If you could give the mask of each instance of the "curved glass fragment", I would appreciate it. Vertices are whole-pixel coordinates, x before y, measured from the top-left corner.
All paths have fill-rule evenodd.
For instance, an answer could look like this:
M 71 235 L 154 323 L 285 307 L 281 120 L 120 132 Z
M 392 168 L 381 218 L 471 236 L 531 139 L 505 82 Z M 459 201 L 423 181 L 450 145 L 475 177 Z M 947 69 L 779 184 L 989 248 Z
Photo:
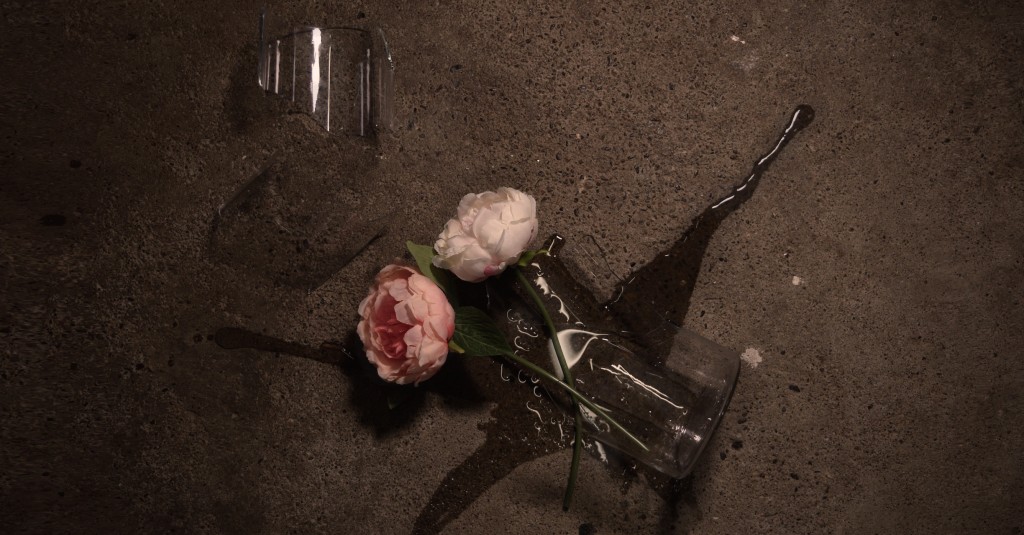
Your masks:
M 296 110 L 307 114 L 328 131 L 369 136 L 390 126 L 393 112 L 394 64 L 388 43 L 381 29 L 370 30 L 350 27 L 293 26 L 278 34 L 270 29 L 265 11 L 259 17 L 258 66 L 258 85 L 267 92 L 289 100 Z

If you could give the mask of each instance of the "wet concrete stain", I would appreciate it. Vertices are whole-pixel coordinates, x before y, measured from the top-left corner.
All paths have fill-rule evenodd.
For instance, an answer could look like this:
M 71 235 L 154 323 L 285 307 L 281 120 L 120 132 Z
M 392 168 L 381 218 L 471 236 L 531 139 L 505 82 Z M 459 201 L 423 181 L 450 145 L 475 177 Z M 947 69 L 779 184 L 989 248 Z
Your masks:
M 701 269 L 706 250 L 714 234 L 725 219 L 751 198 L 763 175 L 784 148 L 800 130 L 813 122 L 814 112 L 810 106 L 802 105 L 795 109 L 784 131 L 770 151 L 756 161 L 750 173 L 725 197 L 707 208 L 696 217 L 680 239 L 631 276 L 618 290 L 619 297 L 607 306 L 640 336 L 652 342 L 661 358 L 667 355 L 672 338 L 670 331 L 672 326 L 681 327 L 690 305 L 694 285 Z

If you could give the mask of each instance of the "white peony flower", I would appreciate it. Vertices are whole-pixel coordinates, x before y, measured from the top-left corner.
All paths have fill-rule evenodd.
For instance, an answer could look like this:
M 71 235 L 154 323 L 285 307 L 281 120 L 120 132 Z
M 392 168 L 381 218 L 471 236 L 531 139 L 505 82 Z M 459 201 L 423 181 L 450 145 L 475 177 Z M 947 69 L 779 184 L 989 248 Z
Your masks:
M 478 282 L 502 272 L 511 263 L 515 262 L 537 234 L 536 201 L 532 196 L 512 188 L 502 187 L 496 191 L 465 195 L 459 204 L 457 217 L 450 220 L 434 245 L 437 255 L 432 259 L 435 266 L 451 270 L 460 279 L 470 282 Z

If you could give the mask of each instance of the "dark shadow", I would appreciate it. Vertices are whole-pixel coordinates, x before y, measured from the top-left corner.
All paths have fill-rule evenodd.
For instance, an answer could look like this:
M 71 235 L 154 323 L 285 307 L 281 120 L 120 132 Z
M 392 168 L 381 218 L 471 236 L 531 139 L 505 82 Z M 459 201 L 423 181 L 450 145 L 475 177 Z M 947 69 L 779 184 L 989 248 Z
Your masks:
M 667 514 L 661 516 L 658 528 L 660 533 L 670 534 L 679 533 L 691 533 L 692 526 L 702 521 L 703 515 L 698 505 L 696 492 L 693 487 L 694 475 L 681 479 L 670 479 L 661 485 L 659 493 L 667 505 L 665 509 Z
M 535 415 L 524 408 L 528 402 L 546 418 L 566 416 L 553 396 L 537 384 L 543 402 L 533 392 L 533 384 L 519 375 L 516 369 L 498 359 L 452 357 L 433 378 L 418 387 L 395 385 L 381 380 L 362 352 L 360 342 L 354 333 L 342 342 L 325 342 L 317 348 L 234 327 L 217 329 L 213 339 L 221 348 L 233 350 L 245 349 L 303 358 L 337 366 L 353 383 L 349 401 L 356 411 L 360 425 L 372 430 L 377 437 L 387 437 L 411 424 L 422 411 L 426 394 L 430 392 L 440 396 L 448 406 L 455 408 L 477 408 L 488 401 L 495 404 L 490 420 L 480 425 L 486 439 L 469 457 L 449 472 L 416 519 L 413 532 L 419 534 L 437 534 L 494 484 L 506 477 L 520 465 L 568 448 L 566 441 L 549 424 L 535 429 Z M 692 478 L 676 480 L 636 463 L 606 447 L 607 469 L 621 479 L 624 492 L 637 481 L 644 481 L 664 499 L 667 505 L 663 525 L 678 526 L 678 503 L 696 503 L 692 491 Z M 530 440 L 524 440 L 524 433 L 530 433 Z M 572 424 L 565 418 L 566 429 Z
M 458 409 L 479 406 L 485 399 L 476 389 L 459 358 L 449 362 L 429 381 L 418 386 L 393 384 L 380 379 L 375 370 L 363 354 L 357 337 L 353 332 L 347 340 L 340 342 L 324 342 L 317 348 L 234 327 L 223 327 L 214 332 L 214 341 L 222 348 L 231 350 L 244 349 L 308 359 L 336 366 L 350 379 L 353 386 L 349 402 L 357 410 L 359 424 L 373 430 L 377 438 L 386 437 L 410 424 L 420 414 L 427 392 L 439 395 L 448 406 Z
M 288 113 L 288 105 L 283 100 L 267 98 L 264 90 L 258 86 L 256 43 L 255 38 L 250 45 L 243 47 L 236 57 L 240 57 L 229 77 L 229 82 L 222 106 L 232 130 L 236 135 L 245 135 L 254 131 L 259 125 L 272 122 L 275 118 Z
M 412 532 L 416 534 L 437 534 L 489 488 L 506 477 L 521 464 L 547 455 L 563 448 L 561 444 L 550 437 L 534 440 L 523 440 L 523 433 L 533 429 L 527 421 L 522 421 L 523 408 L 517 406 L 513 412 L 508 409 L 513 406 L 498 401 L 499 407 L 494 411 L 492 419 L 482 427 L 486 433 L 486 441 L 458 466 L 449 472 L 428 503 L 419 513 Z

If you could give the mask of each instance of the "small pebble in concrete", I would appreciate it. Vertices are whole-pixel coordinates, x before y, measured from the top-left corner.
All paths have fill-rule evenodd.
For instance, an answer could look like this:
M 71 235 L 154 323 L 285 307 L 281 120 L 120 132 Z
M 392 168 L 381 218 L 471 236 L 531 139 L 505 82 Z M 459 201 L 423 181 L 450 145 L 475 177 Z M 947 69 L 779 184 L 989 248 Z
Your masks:
M 741 359 L 752 368 L 756 368 L 763 360 L 758 350 L 752 347 L 748 347 L 741 355 Z

